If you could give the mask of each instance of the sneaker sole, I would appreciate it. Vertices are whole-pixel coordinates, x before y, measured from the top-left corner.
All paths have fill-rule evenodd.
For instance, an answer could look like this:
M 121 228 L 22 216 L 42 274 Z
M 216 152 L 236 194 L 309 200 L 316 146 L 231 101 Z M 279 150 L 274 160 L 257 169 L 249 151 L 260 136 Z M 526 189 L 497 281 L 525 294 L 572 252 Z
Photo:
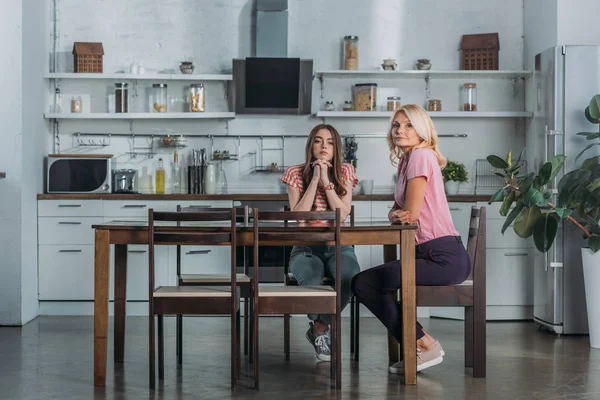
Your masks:
M 330 362 L 331 358 L 331 356 L 329 355 L 320 354 L 315 351 L 315 355 L 318 360 L 321 361 L 326 362 Z M 305 336 L 306 338 L 313 347 L 314 349 L 314 346 L 307 332 Z
M 419 372 L 423 370 L 424 369 L 437 365 L 443 362 L 443 353 L 442 351 L 442 356 L 435 359 L 419 365 L 417 365 L 417 372 Z M 394 374 L 403 374 L 404 370 L 403 366 L 399 367 L 389 366 L 388 368 L 388 372 Z

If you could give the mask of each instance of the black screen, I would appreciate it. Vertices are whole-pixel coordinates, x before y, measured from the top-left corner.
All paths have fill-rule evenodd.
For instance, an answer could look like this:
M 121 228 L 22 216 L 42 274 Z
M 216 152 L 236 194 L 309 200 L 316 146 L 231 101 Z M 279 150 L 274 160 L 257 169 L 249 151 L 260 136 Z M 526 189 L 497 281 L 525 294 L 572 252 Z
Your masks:
M 56 161 L 50 165 L 48 173 L 49 175 L 49 184 L 48 191 L 65 192 L 89 192 L 98 189 L 105 182 L 107 175 L 107 161 L 104 159 L 63 159 Z
M 246 58 L 246 108 L 298 108 L 299 104 L 299 90 L 300 58 Z

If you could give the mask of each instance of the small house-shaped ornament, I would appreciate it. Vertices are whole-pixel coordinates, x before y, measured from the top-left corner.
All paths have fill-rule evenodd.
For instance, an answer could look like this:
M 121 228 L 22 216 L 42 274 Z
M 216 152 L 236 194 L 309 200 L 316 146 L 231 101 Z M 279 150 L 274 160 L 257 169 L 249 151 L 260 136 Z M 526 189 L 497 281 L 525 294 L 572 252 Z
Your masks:
M 499 38 L 498 33 L 489 33 L 487 34 L 474 34 L 462 36 L 461 47 L 462 52 L 461 59 L 461 68 L 464 70 L 499 70 Z
M 103 58 L 104 52 L 102 43 L 86 42 L 75 42 L 73 47 L 74 63 L 74 72 L 79 73 L 103 73 Z

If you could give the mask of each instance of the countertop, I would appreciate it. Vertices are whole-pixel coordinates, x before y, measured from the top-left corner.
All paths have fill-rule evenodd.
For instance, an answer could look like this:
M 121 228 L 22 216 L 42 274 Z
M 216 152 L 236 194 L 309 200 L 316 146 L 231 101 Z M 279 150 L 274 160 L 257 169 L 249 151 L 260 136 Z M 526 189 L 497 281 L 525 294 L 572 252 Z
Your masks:
M 287 194 L 225 194 L 209 195 L 187 194 L 104 194 L 98 193 L 96 194 L 38 194 L 37 199 L 40 200 L 149 200 L 183 200 L 187 201 L 200 200 L 227 200 L 250 201 L 286 201 L 288 198 Z M 457 195 L 447 197 L 449 202 L 486 202 L 490 199 L 491 195 Z M 393 201 L 393 194 L 376 194 L 372 195 L 357 195 L 353 196 L 353 201 Z

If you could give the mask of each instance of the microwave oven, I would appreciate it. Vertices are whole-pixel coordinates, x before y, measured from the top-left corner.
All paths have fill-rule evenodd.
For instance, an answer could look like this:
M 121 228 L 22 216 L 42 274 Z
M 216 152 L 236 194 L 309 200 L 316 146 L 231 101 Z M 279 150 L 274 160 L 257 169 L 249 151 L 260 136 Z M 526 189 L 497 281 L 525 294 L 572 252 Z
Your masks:
M 111 185 L 112 175 L 111 164 L 112 155 L 51 154 L 47 157 L 46 164 L 46 193 L 110 193 L 112 188 Z
M 311 114 L 313 68 L 313 60 L 307 60 L 296 58 L 269 58 L 253 57 L 242 59 L 233 59 L 234 106 L 236 114 L 268 114 L 291 115 L 307 115 Z

